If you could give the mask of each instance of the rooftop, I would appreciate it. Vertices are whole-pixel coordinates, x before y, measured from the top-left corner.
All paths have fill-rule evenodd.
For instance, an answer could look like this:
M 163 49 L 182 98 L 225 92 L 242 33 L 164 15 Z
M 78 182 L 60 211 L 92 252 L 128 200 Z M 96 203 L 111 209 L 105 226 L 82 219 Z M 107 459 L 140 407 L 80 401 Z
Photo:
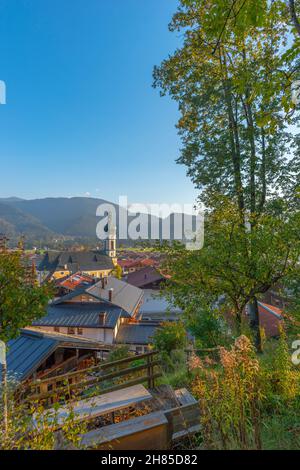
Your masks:
M 258 302 L 258 306 L 260 323 L 261 327 L 263 327 L 267 336 L 270 337 L 275 336 L 279 336 L 280 332 L 280 326 L 282 325 L 283 319 L 282 310 L 278 308 L 271 305 L 260 302 Z
M 144 289 L 144 294 L 143 303 L 140 309 L 140 313 L 144 316 L 152 314 L 163 315 L 167 314 L 174 315 L 180 315 L 182 312 L 182 310 L 174 305 L 165 297 L 159 292 L 149 289 Z
M 155 267 L 149 266 L 132 273 L 129 273 L 126 278 L 127 282 L 132 285 L 138 287 L 142 288 L 142 287 L 158 281 L 163 281 L 165 278 Z
M 87 289 L 86 292 L 91 295 L 102 300 L 109 302 L 125 310 L 128 314 L 132 316 L 137 308 L 141 302 L 143 298 L 143 291 L 140 289 L 127 283 L 112 276 L 104 278 L 92 286 Z
M 70 290 L 74 290 L 78 288 L 79 286 L 82 287 L 89 287 L 94 284 L 95 280 L 93 277 L 78 272 L 76 273 L 71 275 L 63 279 L 62 282 L 60 279 L 57 283 L 58 286 L 63 287 Z
M 91 250 L 93 251 L 65 251 L 61 252 L 57 251 L 47 251 L 38 267 L 39 271 L 47 271 L 54 272 L 58 270 L 67 270 L 75 273 L 79 271 L 85 271 L 108 270 L 113 269 L 114 266 L 111 258 L 106 255 L 103 251 Z
M 33 322 L 33 326 L 49 326 L 99 328 L 115 328 L 116 325 L 120 317 L 126 317 L 128 315 L 123 309 L 105 302 L 94 302 L 81 303 L 72 303 L 50 304 L 47 309 L 47 315 L 44 317 Z M 105 313 L 104 322 L 100 324 L 99 317 L 101 313 Z
M 147 324 L 140 323 L 138 324 L 125 324 L 120 326 L 116 339 L 116 342 L 120 344 L 136 344 L 147 345 L 151 343 L 156 330 L 159 326 L 159 323 Z
M 140 266 L 154 266 L 158 264 L 158 261 L 152 258 L 147 257 L 147 258 L 142 257 L 138 257 L 134 259 L 133 258 L 123 259 L 119 259 L 117 264 L 123 268 L 128 268 Z
M 18 338 L 8 341 L 7 360 L 8 375 L 13 375 L 16 380 L 25 380 L 59 347 L 74 347 L 86 349 L 101 349 L 100 343 L 83 338 L 74 337 L 70 335 L 65 335 L 54 333 L 49 333 L 35 330 L 35 329 L 26 328 L 21 330 Z M 0 379 L 1 377 L 1 369 L 0 371 Z

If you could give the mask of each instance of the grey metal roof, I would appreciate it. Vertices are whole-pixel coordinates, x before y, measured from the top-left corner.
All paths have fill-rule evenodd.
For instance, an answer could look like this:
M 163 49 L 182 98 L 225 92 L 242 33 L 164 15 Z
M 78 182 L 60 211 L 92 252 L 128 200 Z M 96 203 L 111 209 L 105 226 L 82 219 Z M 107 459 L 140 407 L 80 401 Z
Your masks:
M 39 265 L 38 269 L 41 271 L 48 271 L 53 272 L 56 270 L 65 270 L 65 265 L 70 272 L 85 271 L 112 270 L 114 266 L 111 258 L 107 256 L 103 251 L 94 251 L 81 251 L 75 252 L 63 251 L 65 252 L 51 251 L 47 252 Z
M 147 267 L 141 269 L 134 272 L 128 274 L 126 278 L 127 282 L 132 285 L 137 287 L 142 288 L 148 285 L 156 282 L 165 280 L 165 278 L 155 267 L 151 266 L 147 266 Z
M 155 331 L 159 326 L 159 324 L 125 324 L 120 326 L 116 338 L 116 342 L 122 344 L 144 344 L 146 345 L 152 343 L 152 339 L 154 335 Z
M 103 328 L 113 328 L 115 327 L 120 316 L 124 317 L 128 317 L 128 314 L 123 310 L 106 302 L 98 302 L 92 303 L 78 303 L 60 304 L 56 305 L 50 304 L 47 309 L 47 315 L 44 317 L 33 322 L 33 326 L 59 326 L 74 327 Z M 99 324 L 99 314 L 105 312 L 106 314 L 104 326 Z
M 7 353 L 7 361 L 8 375 L 19 381 L 27 379 L 58 347 L 73 347 L 85 349 L 102 349 L 101 343 L 81 337 L 76 337 L 72 335 L 66 335 L 58 333 L 46 332 L 27 328 L 21 330 L 19 337 L 8 342 Z M 0 366 L 0 380 L 2 368 Z
M 141 302 L 143 298 L 143 291 L 140 289 L 127 283 L 112 276 L 109 276 L 102 280 L 101 280 L 92 286 L 86 289 L 86 293 L 90 294 L 95 297 L 109 302 L 109 292 L 112 288 L 112 297 L 111 304 L 116 305 L 120 307 L 131 315 L 133 315 L 137 307 Z
M 143 303 L 140 309 L 140 313 L 143 315 L 156 314 L 163 314 L 176 315 L 182 314 L 182 310 L 168 301 L 166 297 L 162 296 L 160 292 L 153 290 L 149 289 L 144 291 Z
M 79 286 L 79 287 L 71 292 L 60 297 L 54 299 L 51 303 L 51 305 L 63 304 L 65 302 L 81 295 L 86 293 L 87 286 Z
M 16 380 L 23 380 L 30 376 L 39 366 L 56 348 L 59 342 L 50 338 L 46 338 L 40 334 L 28 332 L 25 333 L 22 331 L 21 335 L 17 338 L 8 342 L 7 362 L 8 374 L 13 375 Z

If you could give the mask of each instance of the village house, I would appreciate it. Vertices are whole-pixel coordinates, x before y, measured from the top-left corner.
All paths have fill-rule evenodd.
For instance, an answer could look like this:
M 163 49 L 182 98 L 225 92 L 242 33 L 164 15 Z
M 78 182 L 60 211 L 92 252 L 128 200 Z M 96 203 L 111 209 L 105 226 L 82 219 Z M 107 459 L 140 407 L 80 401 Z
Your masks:
M 79 288 L 68 294 L 54 300 L 48 305 L 46 316 L 33 322 L 33 326 L 38 327 L 43 331 L 60 333 L 84 337 L 102 343 L 102 350 L 107 352 L 113 344 L 128 344 L 127 339 L 129 334 L 125 335 L 126 325 L 132 332 L 130 337 L 132 340 L 130 350 L 141 353 L 147 349 L 158 323 L 147 329 L 139 321 L 141 307 L 143 299 L 143 291 L 119 279 L 109 276 L 102 279 L 91 286 Z
M 273 306 L 262 302 L 258 302 L 258 306 L 260 327 L 265 331 L 266 337 L 279 337 L 280 333 L 282 326 L 283 328 L 284 318 L 282 309 Z
M 61 278 L 55 280 L 55 286 L 58 297 L 68 294 L 80 288 L 92 286 L 96 281 L 95 277 L 84 274 L 77 272 L 77 273 Z
M 128 283 L 142 289 L 152 289 L 157 290 L 162 286 L 166 279 L 166 277 L 162 275 L 158 269 L 154 267 L 150 266 L 144 268 L 128 274 L 125 278 Z
M 70 251 L 61 252 L 51 251 L 47 252 L 37 268 L 37 270 L 40 275 L 41 279 L 58 279 L 66 277 L 76 273 L 79 271 L 84 274 L 98 278 L 108 276 L 114 268 L 114 259 L 101 251 L 94 250 L 96 251 L 90 251 L 68 252 Z
M 158 322 L 169 321 L 178 321 L 182 316 L 183 312 L 180 308 L 176 306 L 171 302 L 160 292 L 156 290 L 150 289 L 143 289 L 143 303 L 140 309 L 140 317 L 142 321 Z
M 135 258 L 130 257 L 128 258 L 124 258 L 118 259 L 118 264 L 122 269 L 122 274 L 125 275 L 138 271 L 146 267 L 151 267 L 158 266 L 158 262 L 156 259 L 148 257 L 138 256 Z
M 96 363 L 101 353 L 102 348 L 100 343 L 86 338 L 54 332 L 41 331 L 33 327 L 21 329 L 18 338 L 8 341 L 7 360 L 7 368 L 9 377 L 20 382 L 24 382 L 36 379 L 43 379 L 53 375 L 65 373 L 71 370 L 75 370 L 87 367 L 91 364 Z M 1 377 L 1 367 L 0 369 L 0 379 Z

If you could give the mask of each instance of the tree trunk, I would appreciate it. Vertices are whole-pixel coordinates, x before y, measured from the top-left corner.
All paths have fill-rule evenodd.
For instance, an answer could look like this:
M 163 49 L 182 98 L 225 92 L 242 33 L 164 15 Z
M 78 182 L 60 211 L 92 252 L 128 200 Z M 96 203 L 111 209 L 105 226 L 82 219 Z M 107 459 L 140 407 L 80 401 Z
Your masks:
M 223 84 L 224 93 L 227 109 L 230 141 L 231 147 L 231 155 L 234 171 L 234 178 L 236 197 L 237 195 L 239 209 L 243 219 L 244 205 L 244 198 L 242 181 L 241 172 L 241 161 L 240 148 L 239 133 L 237 123 L 234 116 L 233 107 L 232 103 L 233 99 L 230 81 L 227 74 L 227 70 L 226 57 L 222 57 L 220 52 L 220 63 L 223 68 L 224 75 Z
M 259 213 L 261 213 L 264 207 L 266 200 L 266 153 L 265 136 L 265 132 L 263 127 L 261 131 L 262 152 L 261 173 L 261 180 L 262 190 L 260 202 L 259 207 Z
M 255 335 L 255 345 L 258 353 L 263 353 L 262 342 L 260 327 L 258 304 L 256 297 L 253 298 L 253 299 L 248 305 L 250 316 L 250 326 L 253 330 Z
M 256 210 L 256 185 L 255 181 L 256 163 L 255 133 L 252 110 L 251 106 L 249 102 L 250 96 L 249 91 L 247 91 L 246 96 L 246 107 L 247 131 L 248 137 L 250 145 L 250 208 L 251 214 L 254 214 Z
M 251 214 L 255 214 L 256 208 L 256 183 L 255 179 L 256 165 L 256 156 L 255 133 L 254 122 L 252 109 L 250 97 L 251 97 L 251 91 L 250 86 L 247 85 L 245 88 L 245 99 L 243 103 L 247 125 L 247 135 L 250 146 L 250 206 L 250 210 Z M 243 55 L 243 59 L 246 71 L 248 67 L 246 49 L 244 46 Z M 255 223 L 251 219 L 251 224 Z

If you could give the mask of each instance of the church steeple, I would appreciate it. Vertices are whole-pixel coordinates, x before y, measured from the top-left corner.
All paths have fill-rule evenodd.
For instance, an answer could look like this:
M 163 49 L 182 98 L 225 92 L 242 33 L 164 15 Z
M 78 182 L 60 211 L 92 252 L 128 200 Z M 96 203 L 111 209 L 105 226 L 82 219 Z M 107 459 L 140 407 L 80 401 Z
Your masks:
M 105 254 L 114 260 L 115 258 L 116 260 L 116 227 L 113 223 L 112 216 L 110 212 L 108 215 L 108 221 L 107 228 L 108 236 L 106 240 L 105 241 Z

